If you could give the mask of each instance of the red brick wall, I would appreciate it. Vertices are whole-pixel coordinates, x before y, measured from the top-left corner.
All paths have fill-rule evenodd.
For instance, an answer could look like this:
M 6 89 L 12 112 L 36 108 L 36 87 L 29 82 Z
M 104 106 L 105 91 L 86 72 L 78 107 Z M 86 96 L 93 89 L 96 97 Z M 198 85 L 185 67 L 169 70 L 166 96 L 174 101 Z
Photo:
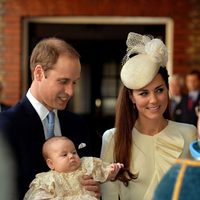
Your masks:
M 0 20 L 1 24 L 0 31 L 0 42 L 1 46 L 0 53 L 0 66 L 5 72 L 5 80 L 6 84 L 5 95 L 5 102 L 12 104 L 18 101 L 21 96 L 21 61 L 22 55 L 21 45 L 22 39 L 21 24 L 23 17 L 32 16 L 109 16 L 139 16 L 162 17 L 171 17 L 174 21 L 174 66 L 174 72 L 185 73 L 187 69 L 193 65 L 192 59 L 193 59 L 192 55 L 194 51 L 193 45 L 196 43 L 191 38 L 191 34 L 194 34 L 194 27 L 191 27 L 191 23 L 194 22 L 194 18 L 197 17 L 194 12 L 198 0 L 154 0 L 76 0 L 2 0 L 0 4 Z

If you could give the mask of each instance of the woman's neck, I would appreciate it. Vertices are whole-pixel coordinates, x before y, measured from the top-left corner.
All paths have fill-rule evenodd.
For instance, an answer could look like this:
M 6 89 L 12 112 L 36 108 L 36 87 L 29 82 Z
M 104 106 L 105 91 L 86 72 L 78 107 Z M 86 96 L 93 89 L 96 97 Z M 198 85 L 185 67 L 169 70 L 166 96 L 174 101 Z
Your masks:
M 144 134 L 152 136 L 155 135 L 165 128 L 167 126 L 168 122 L 165 118 L 161 118 L 160 120 L 148 120 L 138 119 L 135 124 L 135 128 L 140 132 Z

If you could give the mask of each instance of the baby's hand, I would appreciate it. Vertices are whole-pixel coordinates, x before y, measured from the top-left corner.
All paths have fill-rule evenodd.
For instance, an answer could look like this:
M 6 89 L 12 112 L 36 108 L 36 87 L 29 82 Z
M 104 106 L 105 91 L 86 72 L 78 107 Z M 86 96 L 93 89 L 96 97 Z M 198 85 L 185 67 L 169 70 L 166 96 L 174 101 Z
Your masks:
M 111 171 L 112 172 L 114 172 L 118 173 L 120 169 L 124 167 L 125 166 L 121 163 L 114 163 L 110 165 Z
M 125 166 L 121 163 L 113 163 L 109 166 L 110 170 L 109 180 L 110 178 L 110 180 L 115 179 L 116 176 L 121 168 L 122 168 Z

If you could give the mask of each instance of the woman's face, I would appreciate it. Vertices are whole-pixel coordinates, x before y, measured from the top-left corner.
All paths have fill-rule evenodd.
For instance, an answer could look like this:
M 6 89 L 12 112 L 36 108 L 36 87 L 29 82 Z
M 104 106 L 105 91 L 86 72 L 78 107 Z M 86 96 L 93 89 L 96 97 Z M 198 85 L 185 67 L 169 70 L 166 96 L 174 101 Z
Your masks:
M 148 85 L 141 89 L 137 90 L 133 90 L 130 96 L 130 97 L 132 101 L 136 106 L 138 111 L 139 118 L 154 119 L 158 119 L 163 116 L 163 112 L 164 113 L 167 107 L 168 103 L 168 90 L 164 81 L 164 80 L 160 74 L 157 74 L 155 78 Z

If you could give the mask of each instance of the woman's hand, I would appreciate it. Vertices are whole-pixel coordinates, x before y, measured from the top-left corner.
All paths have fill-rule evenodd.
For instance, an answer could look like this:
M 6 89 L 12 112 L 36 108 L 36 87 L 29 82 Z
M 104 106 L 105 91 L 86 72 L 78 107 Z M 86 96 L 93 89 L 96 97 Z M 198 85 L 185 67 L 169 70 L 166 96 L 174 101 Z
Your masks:
M 100 183 L 96 181 L 93 181 L 95 180 L 91 177 L 93 176 L 85 175 L 84 175 L 80 181 L 84 188 L 89 191 L 94 192 L 94 194 L 96 198 L 100 198 L 101 194 L 100 193 Z

